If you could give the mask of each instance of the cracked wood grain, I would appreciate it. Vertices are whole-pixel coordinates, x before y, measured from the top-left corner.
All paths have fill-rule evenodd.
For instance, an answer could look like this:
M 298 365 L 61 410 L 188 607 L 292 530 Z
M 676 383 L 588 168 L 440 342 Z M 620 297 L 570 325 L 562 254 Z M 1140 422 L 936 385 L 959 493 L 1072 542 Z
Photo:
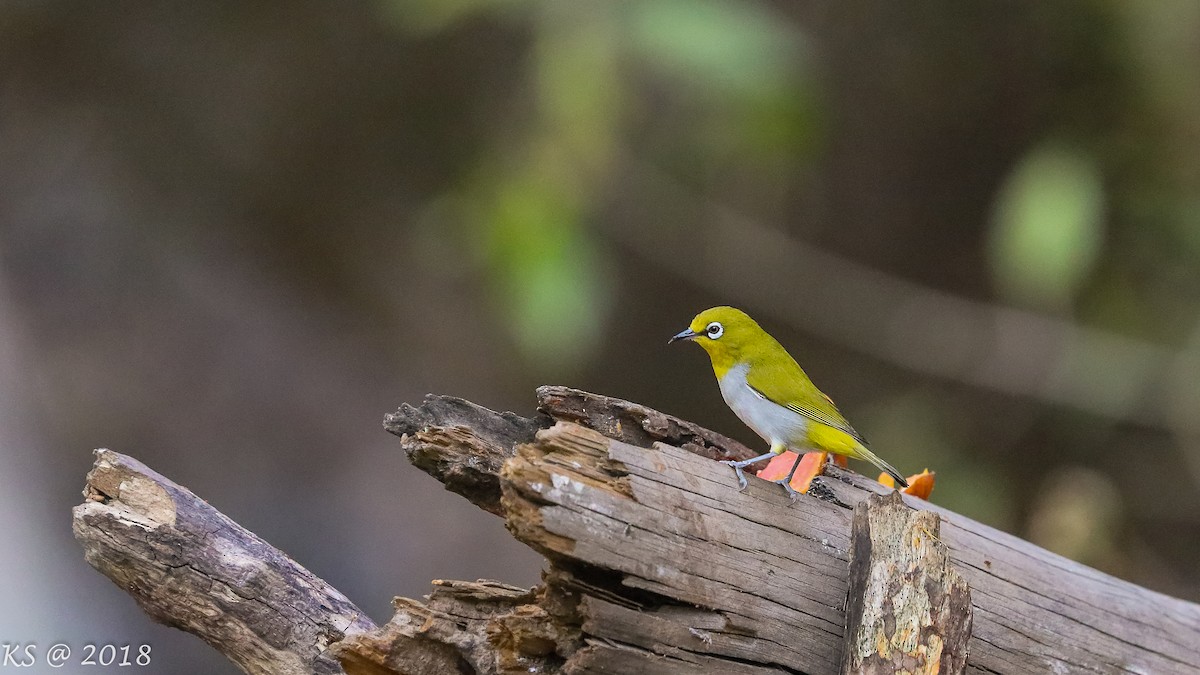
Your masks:
M 342 673 L 337 660 L 325 652 L 329 646 L 347 636 L 375 629 L 374 623 L 341 593 L 250 532 L 241 527 L 187 490 L 129 457 L 104 449 L 95 451 L 95 463 L 87 478 L 84 503 L 73 510 L 73 533 L 84 549 L 86 561 L 135 598 L 140 607 L 156 621 L 193 633 L 220 651 L 245 672 L 267 674 Z
M 746 518 L 721 499 L 730 474 L 725 467 L 672 446 L 657 446 L 654 452 L 611 440 L 594 431 L 562 422 L 538 434 L 536 443 L 521 446 L 516 457 L 505 464 L 501 474 L 507 525 L 514 535 L 551 559 L 568 566 L 581 563 L 621 579 L 612 588 L 641 601 L 641 612 L 629 615 L 624 623 L 591 621 L 589 636 L 620 642 L 640 649 L 622 655 L 627 661 L 645 653 L 643 672 L 673 672 L 675 654 L 694 653 L 736 662 L 753 662 L 762 667 L 809 672 L 831 672 L 839 655 L 845 579 L 829 574 L 821 563 L 830 555 L 837 528 L 828 525 L 824 543 L 818 538 L 793 539 L 763 522 L 794 520 L 785 495 Z M 724 638 L 704 641 L 684 630 L 673 633 L 681 638 L 670 642 L 644 624 L 669 616 L 673 606 L 705 607 L 711 627 L 689 626 Z M 691 490 L 678 490 L 680 483 L 691 483 Z M 844 533 L 840 555 L 845 560 Z

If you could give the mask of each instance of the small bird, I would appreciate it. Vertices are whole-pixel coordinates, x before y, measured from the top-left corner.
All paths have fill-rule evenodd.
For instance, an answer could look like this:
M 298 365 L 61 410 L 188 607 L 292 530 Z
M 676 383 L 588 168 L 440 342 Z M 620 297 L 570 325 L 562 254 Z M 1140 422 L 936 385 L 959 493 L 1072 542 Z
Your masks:
M 783 485 L 793 499 L 798 493 L 789 485 L 804 452 L 812 450 L 828 452 L 868 461 L 892 476 L 900 486 L 907 487 L 907 482 L 900 473 L 869 450 L 863 437 L 850 426 L 831 399 L 820 391 L 785 349 L 747 314 L 733 307 L 720 306 L 705 310 L 695 317 L 688 328 L 672 337 L 667 344 L 682 340 L 694 341 L 708 352 L 724 401 L 744 423 L 770 444 L 770 452 L 748 460 L 723 462 L 734 468 L 742 490 L 747 484 L 743 471 L 744 467 L 790 450 L 798 452 L 798 458 L 786 477 L 775 482 Z

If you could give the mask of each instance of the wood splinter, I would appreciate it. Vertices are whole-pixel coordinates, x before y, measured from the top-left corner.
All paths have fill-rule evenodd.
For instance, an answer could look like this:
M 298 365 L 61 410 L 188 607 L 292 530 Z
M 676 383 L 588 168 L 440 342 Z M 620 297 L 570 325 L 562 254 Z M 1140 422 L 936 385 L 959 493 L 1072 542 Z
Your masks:
M 874 495 L 856 505 L 852 526 L 848 598 L 842 672 L 848 674 L 916 673 L 950 675 L 965 672 L 973 617 L 968 585 L 952 566 L 947 548 L 940 539 L 940 518 L 936 513 L 907 507 L 898 491 L 885 495 Z

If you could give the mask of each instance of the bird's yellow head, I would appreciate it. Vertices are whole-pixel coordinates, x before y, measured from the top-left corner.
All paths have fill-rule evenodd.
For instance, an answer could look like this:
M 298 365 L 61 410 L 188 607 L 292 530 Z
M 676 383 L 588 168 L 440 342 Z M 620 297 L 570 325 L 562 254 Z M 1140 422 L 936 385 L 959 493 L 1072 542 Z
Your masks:
M 691 340 L 703 347 L 710 357 L 716 375 L 720 378 L 734 365 L 747 360 L 751 360 L 779 344 L 759 326 L 750 316 L 738 309 L 726 305 L 705 310 L 694 318 L 687 329 L 672 337 L 669 343 L 681 340 Z

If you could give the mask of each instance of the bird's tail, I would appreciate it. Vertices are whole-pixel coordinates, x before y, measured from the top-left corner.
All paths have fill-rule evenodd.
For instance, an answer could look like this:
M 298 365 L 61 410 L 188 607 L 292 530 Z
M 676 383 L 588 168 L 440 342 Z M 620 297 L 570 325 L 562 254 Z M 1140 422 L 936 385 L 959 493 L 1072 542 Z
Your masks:
M 871 463 L 881 470 L 889 474 L 895 480 L 897 485 L 904 488 L 909 487 L 906 479 L 901 475 L 899 471 L 886 462 L 881 459 L 863 445 L 859 444 L 855 449 L 858 457 Z

